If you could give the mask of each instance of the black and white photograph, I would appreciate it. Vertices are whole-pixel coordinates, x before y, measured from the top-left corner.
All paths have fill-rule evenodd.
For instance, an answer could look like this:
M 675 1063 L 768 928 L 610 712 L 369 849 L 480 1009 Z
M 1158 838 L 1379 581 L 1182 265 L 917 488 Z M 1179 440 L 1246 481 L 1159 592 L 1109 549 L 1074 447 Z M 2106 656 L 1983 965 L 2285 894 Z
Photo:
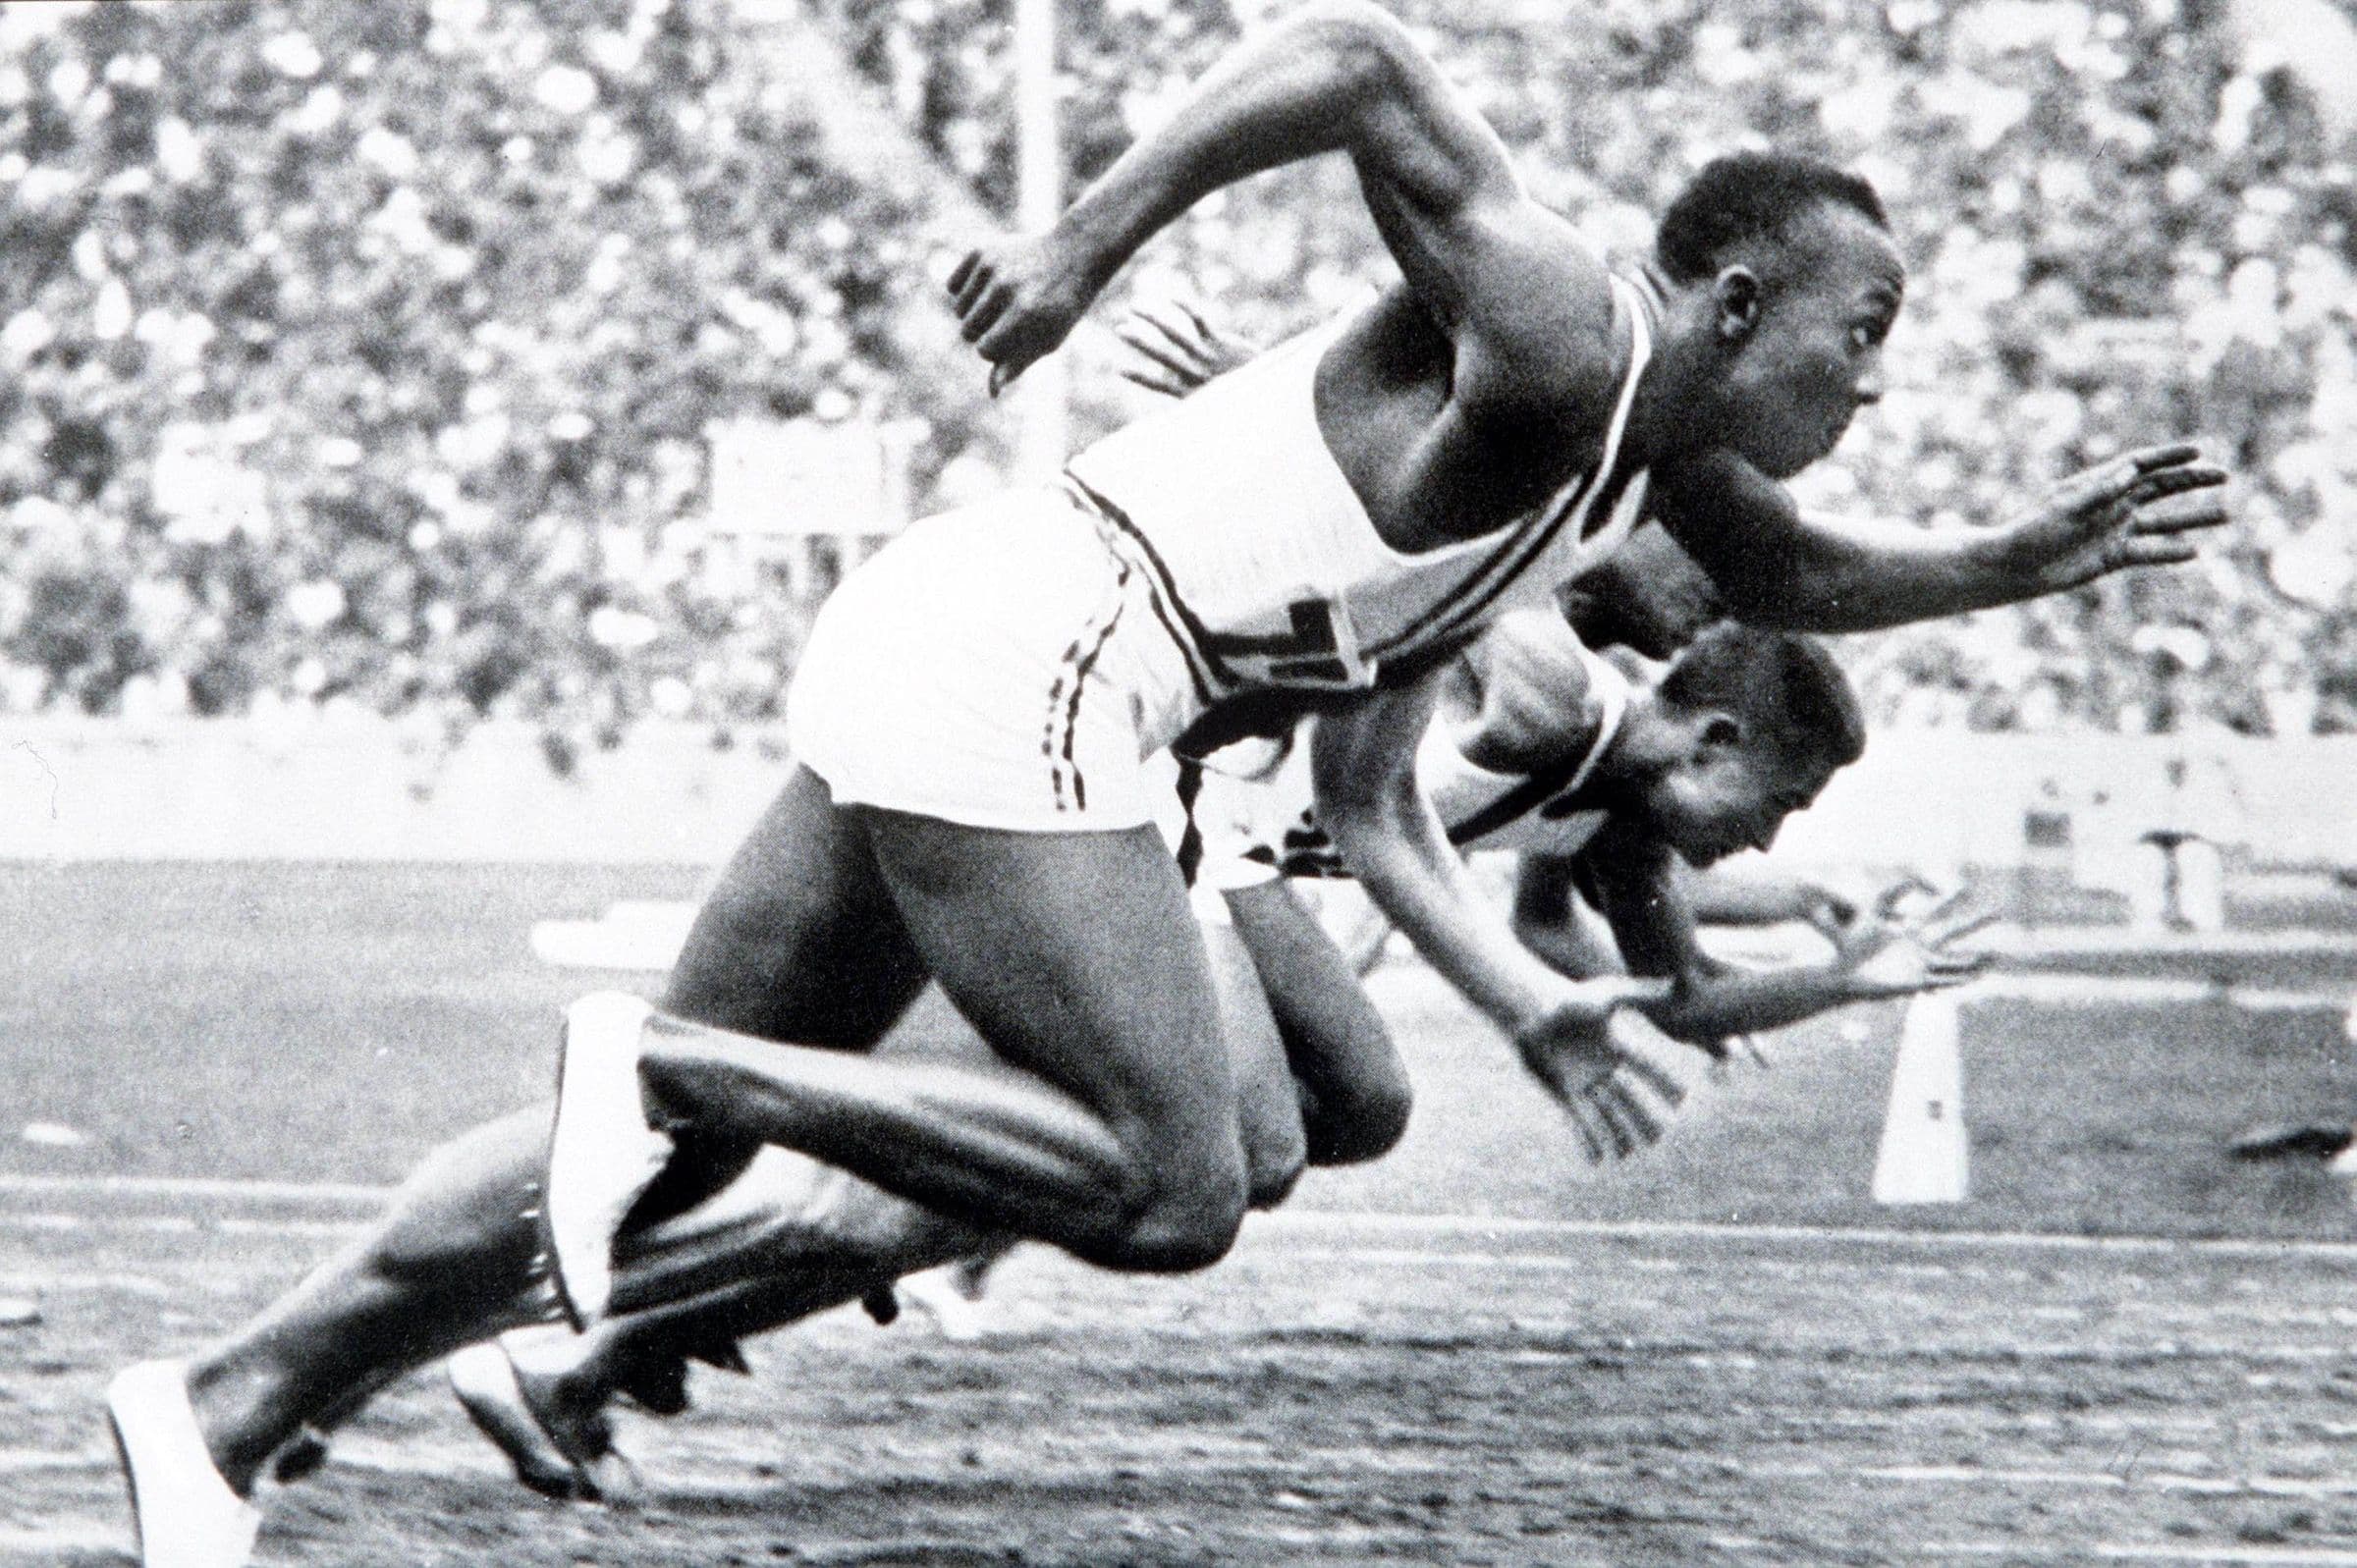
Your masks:
M 1948 1564 L 2357 1568 L 2357 0 L 0 0 L 0 1564 L 38 1568 L 1935 1568 Z

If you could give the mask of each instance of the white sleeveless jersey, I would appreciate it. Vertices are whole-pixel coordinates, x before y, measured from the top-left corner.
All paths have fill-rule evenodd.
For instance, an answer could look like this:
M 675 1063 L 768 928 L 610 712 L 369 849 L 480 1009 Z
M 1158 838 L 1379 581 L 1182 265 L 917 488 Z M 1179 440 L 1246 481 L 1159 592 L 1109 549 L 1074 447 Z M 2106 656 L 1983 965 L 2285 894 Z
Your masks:
M 1478 538 L 1408 556 L 1384 543 L 1327 446 L 1316 419 L 1313 379 L 1324 352 L 1356 317 L 1349 312 L 1288 342 L 1077 454 L 1067 472 L 1077 497 L 1113 523 L 1110 537 L 1156 589 L 1156 613 L 1186 653 L 1200 697 L 1207 700 L 1252 686 L 1350 689 L 1375 685 L 1382 666 L 1447 643 L 1509 608 L 1544 602 L 1557 585 L 1609 555 L 1642 517 L 1646 478 L 1616 471 L 1630 407 L 1652 348 L 1642 297 L 1616 277 L 1612 291 L 1630 337 L 1628 362 L 1597 465 L 1519 520 Z
M 1594 735 L 1584 751 L 1531 772 L 1502 773 L 1482 767 L 1463 755 L 1471 733 L 1459 725 L 1436 721 L 1417 746 L 1416 774 L 1453 844 L 1462 850 L 1510 849 L 1568 856 L 1586 844 L 1605 821 L 1605 812 L 1570 805 L 1622 726 L 1632 691 L 1621 672 L 1571 638 L 1565 626 L 1564 641 L 1580 661 L 1600 711 Z M 1259 779 L 1235 778 L 1217 771 L 1225 754 L 1215 754 L 1194 794 L 1191 810 L 1201 854 L 1196 883 L 1219 892 L 1254 885 L 1274 877 L 1338 877 L 1351 874 L 1316 818 L 1306 724 L 1280 764 Z

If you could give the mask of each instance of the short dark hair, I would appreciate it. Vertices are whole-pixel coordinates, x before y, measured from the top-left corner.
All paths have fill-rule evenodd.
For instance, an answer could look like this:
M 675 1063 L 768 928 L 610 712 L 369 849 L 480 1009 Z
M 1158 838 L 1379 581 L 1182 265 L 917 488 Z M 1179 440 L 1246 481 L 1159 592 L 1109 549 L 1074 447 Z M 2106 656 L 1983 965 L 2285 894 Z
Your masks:
M 1735 715 L 1753 731 L 1772 735 L 1786 752 L 1807 751 L 1827 758 L 1836 769 L 1854 762 L 1864 753 L 1865 730 L 1861 706 L 1851 682 L 1820 641 L 1802 634 L 1766 630 L 1728 622 L 1708 628 L 1672 666 L 1657 690 L 1662 699 L 1689 712 L 1719 709 Z
M 1827 203 L 1848 206 L 1887 231 L 1890 223 L 1880 198 L 1868 181 L 1801 153 L 1754 152 L 1730 154 L 1711 161 L 1685 186 L 1665 213 L 1656 236 L 1656 255 L 1674 280 L 1687 284 L 1714 275 L 1727 246 L 1748 239 L 1779 237 L 1790 221 Z

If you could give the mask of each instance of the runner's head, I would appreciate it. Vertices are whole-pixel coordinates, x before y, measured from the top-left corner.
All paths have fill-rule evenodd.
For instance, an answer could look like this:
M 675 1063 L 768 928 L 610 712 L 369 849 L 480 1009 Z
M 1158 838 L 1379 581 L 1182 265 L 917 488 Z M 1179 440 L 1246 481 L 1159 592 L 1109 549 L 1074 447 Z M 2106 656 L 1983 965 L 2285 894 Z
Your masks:
M 1705 865 L 1745 847 L 1767 848 L 1787 815 L 1811 803 L 1835 772 L 1861 756 L 1865 734 L 1858 701 L 1847 678 L 1819 642 L 1807 637 L 1722 622 L 1699 637 L 1631 710 L 1624 724 L 1637 769 L 1635 807 L 1652 831 L 1692 864 Z
M 1585 645 L 1596 650 L 1618 644 L 1656 662 L 1672 659 L 1710 625 L 1726 617 L 1726 608 L 1711 578 L 1656 522 L 1638 528 L 1612 556 L 1572 580 L 1561 594 L 1564 615 Z
M 1881 350 L 1899 308 L 1905 274 L 1879 198 L 1867 182 L 1816 160 L 1792 154 L 1753 152 L 1718 159 L 1706 166 L 1672 203 L 1657 232 L 1655 261 L 1673 294 L 1672 318 L 1696 343 L 1707 392 L 1701 413 L 1718 430 L 1720 442 L 1774 478 L 1785 478 L 1831 453 L 1858 408 L 1882 396 Z

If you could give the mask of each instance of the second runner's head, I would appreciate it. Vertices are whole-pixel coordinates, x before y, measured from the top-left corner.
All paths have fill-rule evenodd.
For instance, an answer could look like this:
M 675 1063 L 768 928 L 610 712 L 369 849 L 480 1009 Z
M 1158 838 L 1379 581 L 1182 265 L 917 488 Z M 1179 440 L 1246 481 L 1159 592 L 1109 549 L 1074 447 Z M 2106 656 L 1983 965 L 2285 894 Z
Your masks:
M 1852 685 L 1822 645 L 1809 637 L 1724 622 L 1703 634 L 1629 710 L 1616 753 L 1626 809 L 1634 811 L 1669 846 L 1693 865 L 1707 865 L 1743 848 L 1767 848 L 1787 816 L 1811 803 L 1836 772 L 1863 754 L 1863 717 Z

